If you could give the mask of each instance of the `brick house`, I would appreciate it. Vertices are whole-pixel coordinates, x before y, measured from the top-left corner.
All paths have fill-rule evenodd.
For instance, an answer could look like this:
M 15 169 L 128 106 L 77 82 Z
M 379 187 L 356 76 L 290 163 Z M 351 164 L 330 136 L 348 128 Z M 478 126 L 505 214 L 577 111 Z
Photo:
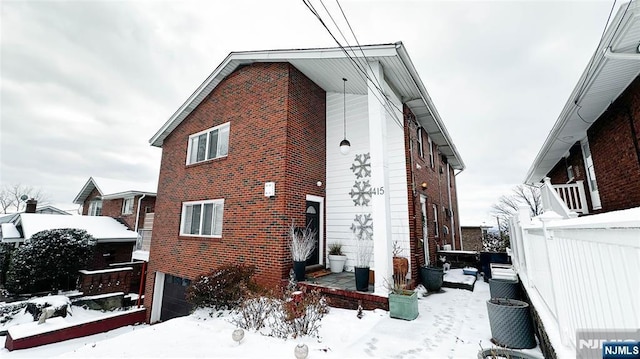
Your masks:
M 640 59 L 637 32 L 640 27 L 638 19 L 639 6 L 636 2 L 623 6 L 607 30 L 597 50 L 591 59 L 529 170 L 525 183 L 536 184 L 548 178 L 546 185 L 553 187 L 567 206 L 568 210 L 584 214 L 608 212 L 640 206 L 640 77 Z
M 455 175 L 464 169 L 464 165 L 402 43 L 395 43 L 343 50 L 339 48 L 232 52 L 158 131 L 150 140 L 151 145 L 163 148 L 158 187 L 157 217 L 154 223 L 145 300 L 150 323 L 188 313 L 184 297 L 185 288 L 195 277 L 225 263 L 243 263 L 257 266 L 257 281 L 266 286 L 279 285 L 288 274 L 293 264 L 289 253 L 287 231 L 293 220 L 300 227 L 308 225 L 317 230 L 317 249 L 307 263 L 308 271 L 328 267 L 326 245 L 340 241 L 348 257 L 347 270 L 354 269 L 358 238 L 374 245 L 370 267 L 375 270 L 375 293 L 385 295 L 384 278 L 391 278 L 391 247 L 396 241 L 410 261 L 410 280 L 418 281 L 418 268 L 428 258 L 434 263 L 436 247 L 447 244 L 459 249 L 460 243 Z M 346 138 L 350 143 L 347 154 L 342 154 L 339 145 Z
M 123 224 L 129 229 L 139 234 L 138 240 L 133 243 L 115 242 L 104 248 L 102 255 L 105 260 L 105 265 L 112 263 L 128 262 L 132 260 L 140 260 L 147 261 L 155 208 L 157 184 L 133 182 L 96 177 L 90 177 L 72 202 L 82 205 L 82 216 L 106 216 L 114 218 Z

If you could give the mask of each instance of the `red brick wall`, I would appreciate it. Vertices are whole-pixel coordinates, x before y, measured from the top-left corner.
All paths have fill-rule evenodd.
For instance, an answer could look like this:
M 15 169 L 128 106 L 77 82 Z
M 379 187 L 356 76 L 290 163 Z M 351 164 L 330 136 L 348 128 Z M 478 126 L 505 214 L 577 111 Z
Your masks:
M 640 154 L 636 145 L 640 140 L 640 78 L 636 78 L 628 88 L 590 128 L 587 133 L 592 154 L 603 212 L 625 209 L 640 206 Z
M 593 207 L 591 202 L 591 198 L 586 176 L 586 171 L 582 152 L 580 142 L 576 142 L 572 148 L 571 148 L 567 157 L 560 160 L 548 175 L 552 184 L 559 184 L 574 183 L 577 181 L 582 180 L 585 193 L 587 198 L 587 202 L 590 213 Z M 569 181 L 567 170 L 568 165 L 573 167 L 574 179 Z
M 618 98 L 588 130 L 587 134 L 594 164 L 602 208 L 592 212 L 597 213 L 618 210 L 640 206 L 640 154 L 636 145 L 640 140 L 640 78 L 636 78 L 623 94 Z M 576 180 L 585 180 L 585 189 L 589 198 L 589 192 L 581 150 L 578 144 L 571 149 L 570 155 L 566 160 L 568 164 L 573 164 Z M 554 184 L 567 182 L 565 159 L 563 157 L 548 175 Z M 593 210 L 588 197 L 590 213 Z
M 455 248 L 460 250 L 459 216 L 457 206 L 456 183 L 453 169 L 450 167 L 451 185 L 451 208 L 449 204 L 446 164 L 438 153 L 437 147 L 434 142 L 434 168 L 430 164 L 427 134 L 423 131 L 424 158 L 419 155 L 417 135 L 417 124 L 414 116 L 406 105 L 404 109 L 405 127 L 405 137 L 407 152 L 407 180 L 409 184 L 407 195 L 409 199 L 410 236 L 411 240 L 412 272 L 419 273 L 419 266 L 424 265 L 424 253 L 423 244 L 420 240 L 423 236 L 423 229 L 420 199 L 420 194 L 425 195 L 427 200 L 427 220 L 428 240 L 431 265 L 437 265 L 436 258 L 437 245 L 452 244 L 452 230 L 450 220 L 443 211 L 442 207 L 451 209 L 455 220 Z M 433 204 L 438 206 L 438 237 L 435 238 Z M 442 225 L 449 227 L 449 234 L 445 236 Z M 428 185 L 423 189 L 421 185 L 424 181 Z
M 153 293 L 153 284 L 156 271 L 191 279 L 225 263 L 245 263 L 257 266 L 256 280 L 263 285 L 278 285 L 287 274 L 292 264 L 287 248 L 287 229 L 292 219 L 304 224 L 305 194 L 325 195 L 315 183 L 325 179 L 325 92 L 287 63 L 257 63 L 237 69 L 223 80 L 212 92 L 164 141 L 149 266 L 145 303 L 149 309 Z M 179 236 L 179 229 L 182 201 L 225 198 L 222 237 L 218 239 Z M 229 152 L 227 157 L 186 166 L 187 141 L 189 135 L 230 121 Z M 276 196 L 271 198 L 264 197 L 264 183 L 270 181 L 276 182 Z
M 110 268 L 109 264 L 115 263 L 130 262 L 132 258 L 132 252 L 135 242 L 125 242 L 123 243 L 98 243 L 96 246 L 93 259 L 86 269 L 91 270 Z

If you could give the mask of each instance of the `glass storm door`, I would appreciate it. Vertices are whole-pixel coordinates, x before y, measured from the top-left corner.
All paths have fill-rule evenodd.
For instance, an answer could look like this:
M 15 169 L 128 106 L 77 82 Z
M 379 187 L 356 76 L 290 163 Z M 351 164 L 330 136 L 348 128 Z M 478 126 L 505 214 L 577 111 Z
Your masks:
M 315 233 L 315 247 L 310 258 L 306 262 L 307 266 L 313 265 L 320 264 L 320 225 L 319 221 L 320 217 L 319 211 L 320 209 L 320 203 L 312 201 L 306 201 L 306 228 L 308 228 Z

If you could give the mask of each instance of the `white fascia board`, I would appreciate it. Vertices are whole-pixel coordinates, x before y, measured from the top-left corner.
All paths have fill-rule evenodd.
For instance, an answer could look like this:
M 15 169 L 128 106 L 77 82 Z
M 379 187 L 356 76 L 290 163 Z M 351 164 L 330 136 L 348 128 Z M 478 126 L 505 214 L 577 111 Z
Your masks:
M 422 100 L 434 121 L 439 131 L 443 136 L 447 146 L 451 149 L 453 156 L 460 164 L 454 169 L 464 170 L 465 166 L 443 122 L 433 103 L 412 62 L 406 50 L 400 41 L 396 46 L 397 53 L 420 93 Z
M 290 62 L 291 60 L 306 59 L 315 59 L 346 58 L 347 54 L 340 48 L 313 48 L 315 49 L 281 50 L 251 51 L 241 52 L 231 52 L 222 62 L 163 125 L 149 141 L 152 146 L 161 147 L 165 138 L 196 108 L 199 103 L 193 105 L 197 98 L 201 95 L 203 91 L 208 91 L 200 98 L 204 99 L 224 77 L 221 75 L 228 70 L 234 70 L 227 68 L 230 66 L 234 68 L 242 64 L 257 62 Z M 370 45 L 352 48 L 354 47 L 345 48 L 350 57 L 362 57 L 363 55 L 369 57 L 396 56 L 396 44 L 385 44 L 381 45 Z M 213 87 L 211 83 L 215 83 Z
M 91 184 L 94 188 L 98 188 L 98 191 L 100 191 L 93 177 L 90 177 L 73 201 L 73 203 L 79 204 L 83 204 L 85 199 L 92 190 L 88 190 Z M 87 195 L 84 191 L 88 191 Z
M 155 197 L 157 194 L 152 192 L 132 191 L 127 191 L 125 192 L 115 193 L 102 196 L 102 200 L 106 200 L 124 198 L 128 198 L 142 195 L 151 196 Z
M 533 184 L 537 183 L 550 171 L 560 158 L 557 159 L 551 167 L 545 170 L 545 174 L 541 177 L 538 171 L 545 161 L 549 161 L 548 155 L 555 143 L 562 142 L 558 138 L 565 127 L 571 120 L 577 121 L 575 114 L 579 107 L 575 104 L 580 104 L 581 99 L 584 99 L 602 70 L 611 61 L 606 56 L 606 51 L 610 44 L 618 43 L 624 36 L 632 25 L 630 19 L 638 15 L 636 12 L 639 5 L 636 3 L 630 4 L 626 12 L 627 4 L 622 4 L 614 19 L 610 24 L 598 47 L 592 56 L 566 103 L 560 115 L 553 126 L 533 162 L 523 182 L 527 184 Z M 593 119 L 586 119 L 590 122 L 595 122 L 606 108 L 603 108 L 601 113 Z M 570 149 L 573 144 L 565 144 L 562 148 Z M 591 126 L 585 124 L 585 136 L 587 129 Z M 581 90 L 582 92 L 581 97 L 577 98 Z M 581 138 L 576 138 L 575 141 L 581 140 Z

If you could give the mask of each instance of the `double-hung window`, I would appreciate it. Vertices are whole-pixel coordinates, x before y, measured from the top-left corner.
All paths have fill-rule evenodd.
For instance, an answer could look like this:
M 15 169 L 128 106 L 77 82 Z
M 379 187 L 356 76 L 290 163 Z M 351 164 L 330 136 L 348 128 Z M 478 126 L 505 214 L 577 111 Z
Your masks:
M 98 199 L 93 199 L 89 204 L 88 215 L 91 216 L 101 216 L 102 214 L 102 200 Z
M 123 198 L 122 214 L 124 215 L 128 215 L 133 213 L 134 201 L 134 197 Z
M 230 123 L 226 123 L 189 136 L 187 161 L 187 165 L 221 157 L 227 156 L 228 152 L 229 138 L 229 133 Z
M 433 206 L 434 220 L 434 236 L 437 237 L 439 236 L 439 230 L 438 216 L 438 212 L 437 205 L 435 204 L 431 205 Z
M 423 131 L 422 127 L 419 127 L 417 130 L 417 134 L 418 152 L 419 156 L 422 158 L 424 157 L 423 138 Z
M 429 157 L 430 165 L 433 169 L 434 167 L 434 158 L 433 147 L 433 143 L 430 137 L 428 137 L 428 141 Z
M 211 200 L 188 202 L 184 202 L 182 208 L 180 235 L 190 236 L 213 237 L 220 238 L 222 234 L 223 215 L 224 207 L 224 199 Z

